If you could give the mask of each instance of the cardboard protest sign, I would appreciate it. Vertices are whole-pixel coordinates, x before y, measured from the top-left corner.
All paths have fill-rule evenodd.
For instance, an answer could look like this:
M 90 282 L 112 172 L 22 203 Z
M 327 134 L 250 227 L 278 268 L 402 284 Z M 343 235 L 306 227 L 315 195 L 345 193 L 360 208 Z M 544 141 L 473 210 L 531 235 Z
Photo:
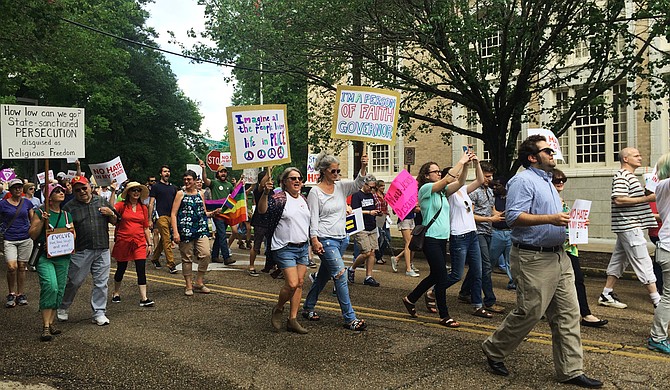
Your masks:
M 258 181 L 258 169 L 254 168 L 250 168 L 248 169 L 244 169 L 243 172 L 245 184 L 256 184 Z
M 79 108 L 32 106 L 2 104 L 0 108 L 0 140 L 3 159 L 39 159 L 85 157 L 85 148 L 84 109 Z
M 228 131 L 232 156 L 232 165 L 234 169 L 239 169 L 265 167 L 271 165 L 279 165 L 291 162 L 289 138 L 286 109 L 286 105 L 257 105 L 249 106 L 227 107 Z
M 45 182 L 45 173 L 43 172 L 39 173 L 38 172 L 37 176 L 39 184 L 44 184 Z M 48 173 L 50 182 L 54 180 L 54 175 L 53 170 L 49 170 Z
M 68 179 L 72 179 L 73 177 L 77 175 L 77 171 L 75 170 L 68 170 L 66 174 L 66 178 Z M 85 177 L 85 172 L 82 172 L 81 175 Z
M 353 235 L 361 231 L 365 228 L 363 219 L 362 208 L 357 208 L 352 210 L 352 214 L 346 215 L 346 234 Z
M 391 183 L 387 192 L 384 198 L 397 216 L 402 220 L 415 208 L 418 202 L 418 183 L 414 177 L 405 170 L 403 169 Z
M 570 219 L 568 225 L 569 242 L 571 245 L 582 244 L 588 244 L 588 227 L 586 224 L 589 215 L 592 201 L 576 199 L 570 212 Z
M 334 110 L 332 132 L 332 138 L 346 139 L 385 144 L 394 144 L 400 105 L 400 94 L 396 91 L 367 87 L 338 85 Z
M 119 156 L 117 157 L 105 163 L 93 164 L 89 164 L 89 168 L 91 169 L 92 175 L 99 186 L 107 186 L 111 185 L 113 180 L 116 180 L 119 185 L 127 180 L 127 175 Z
M 191 170 L 196 173 L 197 176 L 202 179 L 204 173 L 202 167 L 201 167 L 197 164 L 186 164 L 186 170 Z
M 655 165 L 651 173 L 645 173 L 644 172 L 643 177 L 645 181 L 645 189 L 650 191 L 651 192 L 655 192 L 657 186 L 659 182 L 659 180 L 657 174 L 657 166 Z
M 528 129 L 528 136 L 536 134 L 544 136 L 546 138 L 550 148 L 551 148 L 555 151 L 554 158 L 556 160 L 563 160 L 563 158 L 559 142 L 557 138 L 552 131 L 545 129 L 535 128 L 533 129 Z
M 307 162 L 306 175 L 306 179 L 305 184 L 313 185 L 317 184 L 320 174 L 316 167 L 316 161 L 318 154 L 308 154 Z
M 17 177 L 16 176 L 14 169 L 10 168 L 7 168 L 5 169 L 0 170 L 0 179 L 5 182 L 9 181 Z

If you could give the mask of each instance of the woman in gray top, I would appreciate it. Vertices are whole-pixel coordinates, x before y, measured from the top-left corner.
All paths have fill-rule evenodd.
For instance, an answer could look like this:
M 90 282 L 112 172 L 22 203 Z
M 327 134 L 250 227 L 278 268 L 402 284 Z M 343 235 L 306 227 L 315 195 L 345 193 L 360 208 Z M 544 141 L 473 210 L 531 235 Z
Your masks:
M 310 236 L 313 252 L 321 258 L 321 264 L 316 279 L 312 285 L 306 298 L 303 309 L 303 317 L 312 321 L 316 321 L 320 319 L 318 315 L 314 310 L 319 295 L 330 277 L 334 280 L 337 298 L 345 321 L 344 328 L 357 331 L 365 330 L 366 324 L 363 320 L 357 319 L 350 301 L 345 267 L 343 262 L 342 255 L 348 244 L 348 239 L 345 228 L 346 212 L 346 198 L 362 188 L 368 162 L 368 157 L 364 155 L 361 159 L 361 168 L 358 176 L 355 181 L 340 181 L 340 174 L 339 161 L 333 155 L 320 155 L 315 164 L 320 173 L 317 185 L 310 191 L 307 200 L 311 215 L 310 222 Z

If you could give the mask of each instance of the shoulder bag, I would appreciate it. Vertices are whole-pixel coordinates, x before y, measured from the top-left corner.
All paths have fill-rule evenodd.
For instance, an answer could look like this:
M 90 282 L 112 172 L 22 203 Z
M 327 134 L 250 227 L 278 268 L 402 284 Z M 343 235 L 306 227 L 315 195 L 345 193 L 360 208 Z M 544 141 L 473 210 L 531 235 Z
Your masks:
M 0 242 L 4 242 L 4 235 L 5 233 L 11 226 L 16 219 L 23 205 L 24 199 L 25 198 L 21 198 L 19 204 L 17 205 L 17 209 L 13 217 L 9 222 L 4 229 L 0 230 Z
M 442 195 L 440 193 L 441 204 L 439 209 L 430 222 L 426 225 L 416 225 L 412 231 L 411 239 L 409 245 L 409 249 L 412 251 L 422 251 L 423 249 L 426 232 L 435 221 L 439 215 L 442 209 L 443 203 Z

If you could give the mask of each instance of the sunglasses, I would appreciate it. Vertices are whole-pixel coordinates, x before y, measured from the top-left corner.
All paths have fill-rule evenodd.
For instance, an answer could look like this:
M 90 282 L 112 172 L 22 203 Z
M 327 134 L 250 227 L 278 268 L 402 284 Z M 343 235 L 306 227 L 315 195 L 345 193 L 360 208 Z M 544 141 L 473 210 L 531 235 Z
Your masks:
M 301 181 L 302 179 L 302 177 L 301 176 L 295 177 L 296 176 L 292 177 L 288 177 L 286 178 L 292 181 Z
M 75 189 L 73 189 L 74 192 L 81 193 L 85 193 L 86 191 L 86 187 L 84 186 L 80 187 L 79 187 Z
M 466 210 L 468 213 L 471 212 L 470 203 L 469 205 L 468 201 L 464 201 L 464 202 L 466 209 Z
M 155 183 L 156 182 L 155 178 L 154 180 L 149 180 L 149 183 Z
M 64 193 L 64 192 L 61 188 L 57 188 L 53 190 L 52 189 L 51 194 L 55 194 Z
M 329 171 L 331 172 L 329 173 L 334 174 L 340 174 L 341 170 L 339 169 L 333 169 Z
M 133 188 L 128 190 L 130 191 L 128 192 L 139 192 L 137 193 L 141 192 L 141 188 Z
M 568 179 L 566 178 L 554 178 L 553 180 L 552 178 L 552 183 L 555 184 L 562 184 L 566 183 Z
M 371 189 L 378 189 L 376 188 L 378 187 L 369 185 L 367 186 Z
M 29 190 L 35 190 L 35 187 L 31 187 L 29 188 L 27 189 Z
M 551 156 L 552 156 L 556 153 L 555 152 L 552 148 L 547 147 L 547 148 L 540 149 L 538 153 L 543 152 Z

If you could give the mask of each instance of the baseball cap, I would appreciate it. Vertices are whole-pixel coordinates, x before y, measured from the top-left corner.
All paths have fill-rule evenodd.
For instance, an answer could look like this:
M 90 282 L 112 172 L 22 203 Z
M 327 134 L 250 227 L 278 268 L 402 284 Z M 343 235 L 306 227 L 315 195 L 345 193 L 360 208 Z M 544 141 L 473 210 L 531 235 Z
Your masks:
M 76 184 L 81 184 L 88 185 L 89 183 L 89 181 L 83 176 L 74 176 L 71 180 L 70 182 L 73 187 Z
M 56 177 L 58 180 L 62 180 L 66 178 L 66 173 L 62 172 L 58 172 L 60 173 L 57 173 Z
M 64 187 L 57 183 L 53 183 L 55 184 L 49 184 L 49 186 L 48 193 L 51 194 L 54 189 L 59 188 L 64 192 L 67 190 Z
M 8 188 L 11 188 L 12 186 L 19 185 L 23 186 L 23 180 L 16 178 L 11 180 L 10 180 L 8 184 Z

